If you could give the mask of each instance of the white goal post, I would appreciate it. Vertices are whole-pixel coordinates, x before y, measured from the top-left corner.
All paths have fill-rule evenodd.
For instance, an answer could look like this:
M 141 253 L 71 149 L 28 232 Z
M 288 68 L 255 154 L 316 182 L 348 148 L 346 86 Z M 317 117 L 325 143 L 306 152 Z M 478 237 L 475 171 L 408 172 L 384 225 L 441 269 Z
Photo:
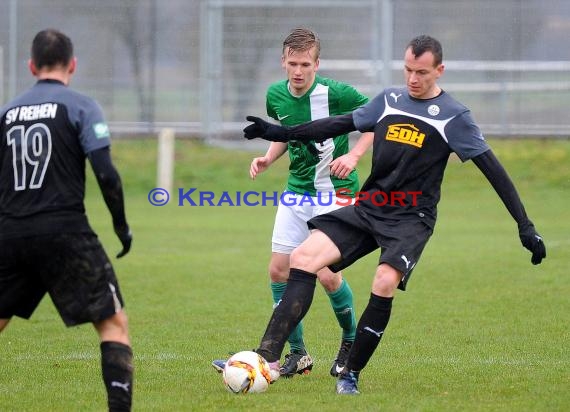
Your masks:
M 157 187 L 164 189 L 170 193 L 173 185 L 175 145 L 175 133 L 173 128 L 163 128 L 158 135 L 158 145 L 157 168 Z

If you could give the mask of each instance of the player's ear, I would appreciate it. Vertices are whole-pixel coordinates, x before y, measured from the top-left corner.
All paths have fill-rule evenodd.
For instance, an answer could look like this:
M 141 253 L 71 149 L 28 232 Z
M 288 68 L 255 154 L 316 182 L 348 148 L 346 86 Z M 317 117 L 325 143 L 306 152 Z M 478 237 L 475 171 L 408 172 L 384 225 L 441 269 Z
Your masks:
M 28 67 L 33 76 L 37 76 L 38 71 L 36 66 L 32 59 L 29 59 L 28 62 Z
M 315 71 L 317 71 L 319 67 L 320 61 L 320 60 L 318 57 L 315 62 Z
M 440 64 L 437 68 L 436 71 L 437 69 L 438 75 L 438 79 L 444 72 L 445 68 L 444 64 Z
M 75 71 L 77 63 L 77 59 L 78 58 L 74 57 L 70 60 L 69 68 L 68 66 L 68 72 L 69 74 L 73 74 Z

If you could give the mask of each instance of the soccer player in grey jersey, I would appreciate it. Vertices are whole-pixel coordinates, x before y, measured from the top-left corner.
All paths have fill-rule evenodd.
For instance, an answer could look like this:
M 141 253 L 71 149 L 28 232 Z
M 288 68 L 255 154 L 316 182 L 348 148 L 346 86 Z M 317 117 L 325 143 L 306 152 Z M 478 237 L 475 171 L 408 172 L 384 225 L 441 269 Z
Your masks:
M 406 48 L 404 60 L 406 88 L 387 88 L 366 105 L 350 114 L 318 120 L 289 128 L 273 125 L 255 117 L 247 117 L 254 122 L 243 130 L 247 139 L 258 137 L 273 141 L 320 139 L 354 130 L 375 132 L 371 173 L 362 188 L 356 204 L 311 219 L 308 224 L 313 231 L 307 240 L 292 253 L 289 281 L 281 302 L 274 311 L 257 351 L 270 362 L 278 359 L 288 332 L 305 316 L 311 304 L 318 271 L 327 266 L 334 271 L 343 269 L 365 255 L 380 247 L 381 251 L 373 282 L 370 299 L 358 322 L 356 339 L 350 351 L 346 365 L 337 382 L 336 389 L 338 394 L 358 394 L 358 377 L 377 347 L 388 323 L 396 289 L 404 290 L 435 225 L 437 205 L 444 172 L 450 153 L 455 152 L 462 161 L 472 160 L 491 183 L 517 224 L 522 245 L 532 252 L 531 262 L 538 265 L 546 255 L 545 245 L 527 215 L 513 183 L 487 144 L 467 108 L 456 101 L 438 86 L 437 81 L 444 71 L 441 43 L 430 36 L 422 35 L 413 39 Z
M 28 320 L 44 296 L 48 292 L 66 326 L 71 326 L 89 322 L 94 325 L 100 340 L 102 376 L 107 390 L 107 403 L 110 411 L 127 411 L 131 410 L 133 377 L 132 354 L 122 296 L 110 261 L 89 224 L 84 207 L 85 181 L 85 164 L 88 157 L 112 219 L 114 229 L 123 247 L 116 257 L 121 257 L 130 251 L 132 238 L 125 214 L 121 180 L 111 161 L 109 131 L 100 108 L 94 100 L 68 88 L 76 66 L 72 42 L 66 35 L 54 29 L 39 31 L 33 39 L 29 67 L 37 81 L 34 86 L 7 104 L 0 112 L 0 332 L 5 328 L 14 315 Z

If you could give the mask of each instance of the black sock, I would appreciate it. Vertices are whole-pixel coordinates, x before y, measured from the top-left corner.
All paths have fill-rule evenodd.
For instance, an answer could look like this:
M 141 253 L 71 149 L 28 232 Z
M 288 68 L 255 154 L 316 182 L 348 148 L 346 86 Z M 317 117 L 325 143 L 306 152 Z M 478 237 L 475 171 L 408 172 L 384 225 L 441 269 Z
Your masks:
M 292 331 L 303 318 L 307 312 L 312 302 L 317 278 L 315 274 L 304 271 L 299 269 L 291 268 L 286 288 L 281 300 L 275 308 L 259 347 L 256 351 L 261 355 L 269 362 L 273 362 L 280 359 L 285 344 Z
M 347 363 L 347 369 L 351 371 L 360 371 L 365 367 L 378 345 L 390 318 L 393 297 L 387 298 L 371 294 L 369 302 L 361 316 L 357 326 L 356 338 L 350 351 Z
M 101 359 L 103 380 L 106 387 L 108 398 L 109 412 L 130 411 L 132 402 L 133 368 L 132 359 L 133 355 L 130 347 L 124 344 L 116 342 L 101 342 Z

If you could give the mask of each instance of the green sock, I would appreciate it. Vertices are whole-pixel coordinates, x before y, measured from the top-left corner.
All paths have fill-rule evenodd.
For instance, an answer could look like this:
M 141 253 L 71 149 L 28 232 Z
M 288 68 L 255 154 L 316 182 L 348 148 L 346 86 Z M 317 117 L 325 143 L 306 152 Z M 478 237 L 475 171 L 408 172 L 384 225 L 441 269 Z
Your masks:
M 291 333 L 288 339 L 290 346 L 291 352 L 301 352 L 301 353 L 305 351 L 305 347 L 303 339 L 303 326 L 301 321 L 294 329 Z M 275 305 L 280 301 L 283 294 L 286 288 L 287 284 L 286 282 L 271 282 L 271 288 L 273 299 Z
M 344 278 L 338 290 L 328 294 L 331 304 L 338 322 L 342 329 L 342 339 L 345 340 L 354 341 L 356 333 L 356 321 L 353 304 L 353 296 L 352 291 L 346 280 Z

